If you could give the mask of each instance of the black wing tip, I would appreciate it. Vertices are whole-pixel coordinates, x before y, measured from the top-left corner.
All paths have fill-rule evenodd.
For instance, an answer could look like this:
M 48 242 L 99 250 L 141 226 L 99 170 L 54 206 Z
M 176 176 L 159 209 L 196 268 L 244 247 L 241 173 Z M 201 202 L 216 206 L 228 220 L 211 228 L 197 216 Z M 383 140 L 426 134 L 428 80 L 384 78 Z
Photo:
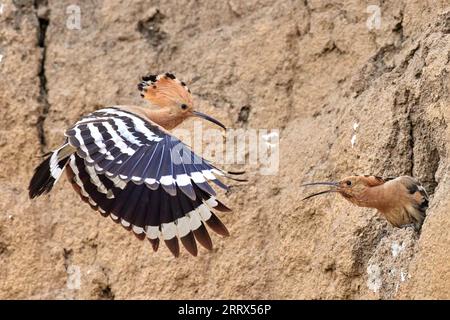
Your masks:
M 211 251 L 213 250 L 213 246 L 212 241 L 206 228 L 202 222 L 200 226 L 200 227 L 195 230 L 193 230 L 193 235 L 194 233 L 195 238 L 203 247 L 209 251 Z
M 168 248 L 172 254 L 175 258 L 178 258 L 180 254 L 180 248 L 178 240 L 178 239 L 175 235 L 175 237 L 169 240 L 164 240 L 165 243 Z
M 198 250 L 194 236 L 191 230 L 186 236 L 180 238 L 181 241 L 186 250 L 193 256 L 196 257 L 198 254 Z
M 218 204 L 214 207 L 212 207 L 216 210 L 223 212 L 232 212 L 232 209 L 227 206 L 220 201 L 216 199 L 217 203 Z
M 154 239 L 148 238 L 147 238 L 151 244 L 152 248 L 154 252 L 157 252 L 159 247 L 159 238 Z
M 229 231 L 219 218 L 213 213 L 211 213 L 211 217 L 207 220 L 205 221 L 209 228 L 210 228 L 215 232 L 220 235 L 224 237 L 229 237 L 230 235 Z

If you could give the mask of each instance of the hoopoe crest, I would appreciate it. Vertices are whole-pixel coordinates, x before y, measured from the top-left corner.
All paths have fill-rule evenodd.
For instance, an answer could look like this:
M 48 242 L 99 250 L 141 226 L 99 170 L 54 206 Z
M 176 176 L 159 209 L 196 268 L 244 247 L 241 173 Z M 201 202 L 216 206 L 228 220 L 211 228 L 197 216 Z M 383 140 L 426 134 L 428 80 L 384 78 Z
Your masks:
M 329 193 L 338 193 L 346 199 L 357 206 L 363 207 L 376 208 L 394 227 L 403 227 L 412 225 L 417 230 L 419 231 L 425 218 L 429 198 L 427 192 L 416 179 L 408 176 L 402 176 L 395 178 L 383 178 L 376 176 L 363 175 L 365 176 L 349 176 L 338 182 L 316 182 L 304 184 L 301 186 L 325 185 L 331 187 L 329 189 L 312 194 L 301 200 L 305 200 L 319 195 Z
M 180 81 L 171 73 L 144 76 L 138 86 L 142 97 L 149 102 L 150 107 L 134 106 L 116 106 L 98 110 L 83 117 L 65 132 L 65 143 L 47 157 L 36 169 L 29 186 L 30 199 L 49 192 L 65 170 L 74 188 L 81 198 L 93 208 L 134 233 L 140 239 L 149 239 L 155 252 L 158 248 L 161 237 L 174 256 L 178 256 L 180 251 L 178 238 L 188 252 L 195 256 L 198 252 L 197 242 L 208 250 L 212 250 L 212 242 L 205 224 L 221 236 L 228 236 L 229 232 L 213 211 L 231 211 L 216 198 L 216 193 L 209 183 L 211 181 L 221 188 L 229 188 L 215 177 L 227 174 L 191 151 L 189 147 L 167 132 L 190 117 L 199 117 L 210 121 L 225 129 L 223 124 L 213 118 L 195 110 L 191 93 L 184 82 Z

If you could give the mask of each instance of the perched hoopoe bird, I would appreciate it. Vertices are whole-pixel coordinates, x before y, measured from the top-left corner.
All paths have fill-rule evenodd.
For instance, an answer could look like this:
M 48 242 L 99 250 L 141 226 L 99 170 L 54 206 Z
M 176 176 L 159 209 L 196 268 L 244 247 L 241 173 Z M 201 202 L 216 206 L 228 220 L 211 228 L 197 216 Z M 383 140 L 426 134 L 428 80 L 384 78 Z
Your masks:
M 398 227 L 414 226 L 417 231 L 420 230 L 425 217 L 429 199 L 426 191 L 417 180 L 408 176 L 402 176 L 395 178 L 383 178 L 376 176 L 363 175 L 365 176 L 353 176 L 347 177 L 338 182 L 316 182 L 304 184 L 301 186 L 322 185 L 331 186 L 331 189 L 325 190 L 308 196 L 301 200 L 305 200 L 318 195 L 336 192 L 355 205 L 362 207 L 376 208 L 393 226 Z
M 65 143 L 47 157 L 36 169 L 29 186 L 29 197 L 33 198 L 50 191 L 65 170 L 70 181 L 83 200 L 104 216 L 110 216 L 113 220 L 134 233 L 140 239 L 148 238 L 155 252 L 158 248 L 161 237 L 173 255 L 177 257 L 180 251 L 178 237 L 189 253 L 196 256 L 198 251 L 196 240 L 208 250 L 212 250 L 212 242 L 204 223 L 221 236 L 229 236 L 228 230 L 211 210 L 230 211 L 225 205 L 215 198 L 216 193 L 207 181 L 212 181 L 224 190 L 228 187 L 215 177 L 229 173 L 218 169 L 210 163 L 192 152 L 189 147 L 167 132 L 191 117 L 199 117 L 210 121 L 225 129 L 224 125 L 217 120 L 195 110 L 191 93 L 184 82 L 180 81 L 171 73 L 144 76 L 138 86 L 141 96 L 150 103 L 150 107 L 132 106 L 116 106 L 98 110 L 82 118 L 65 132 Z

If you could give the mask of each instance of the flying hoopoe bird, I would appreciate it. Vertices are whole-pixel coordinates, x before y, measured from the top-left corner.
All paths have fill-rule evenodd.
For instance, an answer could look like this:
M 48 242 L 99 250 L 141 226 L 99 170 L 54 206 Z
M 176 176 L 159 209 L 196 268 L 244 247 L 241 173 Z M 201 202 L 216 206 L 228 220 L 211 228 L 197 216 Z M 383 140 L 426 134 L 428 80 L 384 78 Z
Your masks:
M 376 176 L 363 175 L 365 176 L 353 176 L 347 177 L 338 182 L 316 182 L 304 184 L 301 186 L 322 185 L 331 186 L 331 189 L 312 194 L 301 200 L 308 199 L 318 195 L 329 193 L 340 193 L 345 199 L 358 206 L 363 207 L 376 208 L 394 227 L 403 227 L 412 226 L 419 231 L 425 218 L 429 198 L 426 191 L 417 180 L 408 176 L 402 176 L 395 178 L 383 178 Z
M 64 144 L 48 156 L 36 169 L 29 186 L 29 197 L 34 198 L 50 191 L 65 170 L 73 187 L 83 200 L 104 216 L 110 216 L 113 220 L 134 233 L 141 240 L 147 237 L 156 252 L 159 246 L 159 239 L 162 238 L 173 255 L 177 257 L 180 251 L 178 237 L 189 253 L 197 255 L 197 241 L 208 250 L 212 250 L 212 242 L 204 223 L 221 236 L 229 236 L 228 230 L 211 209 L 227 212 L 231 210 L 215 198 L 216 193 L 207 181 L 211 181 L 223 189 L 227 189 L 226 185 L 216 178 L 216 175 L 239 174 L 220 170 L 207 161 L 193 153 L 190 148 L 167 132 L 191 117 L 199 117 L 210 121 L 225 129 L 224 125 L 215 119 L 195 110 L 191 93 L 184 82 L 180 81 L 171 73 L 144 76 L 138 86 L 141 96 L 150 103 L 150 107 L 132 106 L 116 106 L 99 110 L 83 117 L 65 132 L 66 139 Z

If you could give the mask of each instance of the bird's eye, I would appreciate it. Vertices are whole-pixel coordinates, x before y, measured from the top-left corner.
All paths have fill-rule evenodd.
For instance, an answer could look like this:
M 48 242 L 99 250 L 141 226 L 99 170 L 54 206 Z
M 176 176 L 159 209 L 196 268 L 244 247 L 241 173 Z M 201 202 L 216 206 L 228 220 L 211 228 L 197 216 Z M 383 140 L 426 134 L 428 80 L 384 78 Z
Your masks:
M 182 104 L 181 107 L 181 109 L 185 110 L 189 107 L 185 104 Z
M 347 186 L 351 186 L 352 184 L 353 183 L 349 180 L 347 180 L 346 183 Z

